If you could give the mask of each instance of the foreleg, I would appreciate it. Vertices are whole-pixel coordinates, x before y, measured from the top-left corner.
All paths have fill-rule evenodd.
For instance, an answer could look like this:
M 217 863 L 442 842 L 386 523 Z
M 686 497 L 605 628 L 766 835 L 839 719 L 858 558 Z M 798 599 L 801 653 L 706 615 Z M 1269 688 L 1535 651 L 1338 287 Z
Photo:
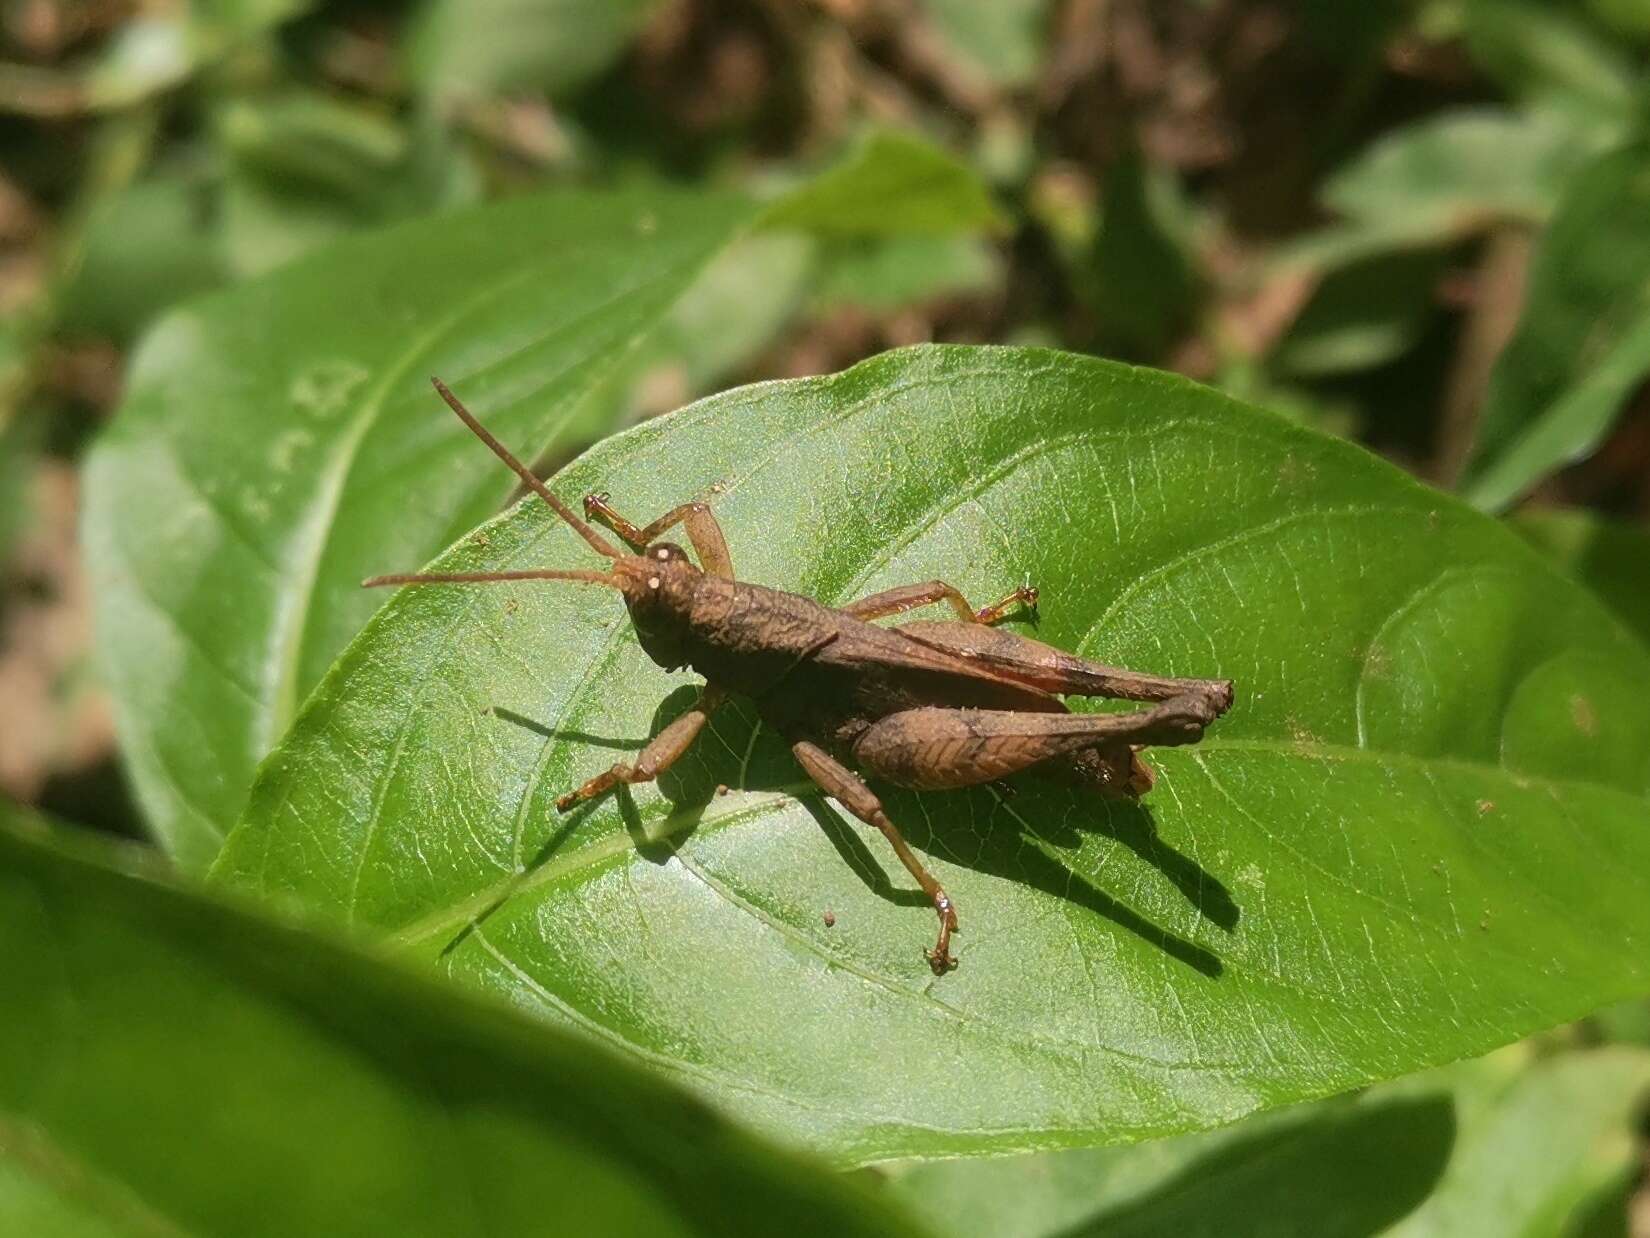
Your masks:
M 639 527 L 620 516 L 611 506 L 605 493 L 585 495 L 583 506 L 587 518 L 601 520 L 635 550 L 642 551 L 654 543 L 664 532 L 678 524 L 683 525 L 698 557 L 702 571 L 731 580 L 735 578 L 726 540 L 709 506 L 701 500 L 683 504 L 645 526 Z
M 582 802 L 596 797 L 621 784 L 631 785 L 655 780 L 689 750 L 713 712 L 725 695 L 713 685 L 707 683 L 695 705 L 674 720 L 644 747 L 634 763 L 621 762 L 586 782 L 579 788 L 560 797 L 556 802 L 557 810 L 566 812 Z

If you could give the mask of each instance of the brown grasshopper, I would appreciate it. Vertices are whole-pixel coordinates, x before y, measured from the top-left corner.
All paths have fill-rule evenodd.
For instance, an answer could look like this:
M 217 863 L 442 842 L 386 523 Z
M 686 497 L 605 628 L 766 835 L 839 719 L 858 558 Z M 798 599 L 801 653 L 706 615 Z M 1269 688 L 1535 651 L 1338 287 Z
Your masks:
M 724 534 L 705 502 L 687 502 L 642 528 L 620 517 L 603 493 L 585 496 L 582 520 L 517 459 L 436 379 L 433 386 L 462 421 L 609 564 L 605 570 L 555 569 L 385 575 L 363 582 L 370 586 L 556 580 L 602 584 L 621 592 L 644 652 L 667 671 L 690 666 L 707 680 L 695 705 L 670 723 L 630 762 L 620 762 L 556 801 L 564 812 L 617 786 L 652 781 L 687 752 L 715 709 L 732 693 L 750 698 L 763 722 L 788 741 L 799 764 L 819 787 L 862 821 L 880 830 L 940 917 L 938 939 L 926 956 L 936 976 L 956 966 L 948 944 L 958 927 L 955 905 L 886 815 L 878 798 L 844 762 L 894 784 L 919 789 L 958 788 L 997 780 L 1034 766 L 1057 772 L 1107 797 L 1134 798 L 1149 790 L 1154 778 L 1138 754 L 1141 746 L 1193 744 L 1234 699 L 1230 681 L 1157 677 L 1103 665 L 991 626 L 1018 605 L 1034 609 L 1038 591 L 1027 584 L 990 606 L 974 609 L 955 587 L 938 580 L 887 590 L 836 609 L 804 596 L 736 580 Z M 1150 708 L 1121 713 L 1071 714 L 1056 693 L 1151 702 Z M 869 622 L 940 601 L 951 605 L 959 619 L 881 627 Z M 697 567 L 676 544 L 654 540 L 680 523 L 699 558 Z M 620 551 L 586 520 L 602 521 L 635 552 Z

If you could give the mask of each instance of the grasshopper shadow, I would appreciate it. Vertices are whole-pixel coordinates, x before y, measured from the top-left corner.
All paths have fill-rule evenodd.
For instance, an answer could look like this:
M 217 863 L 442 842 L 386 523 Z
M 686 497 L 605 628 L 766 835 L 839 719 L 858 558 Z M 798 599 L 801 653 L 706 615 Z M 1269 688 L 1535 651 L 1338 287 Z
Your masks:
M 893 820 L 912 844 L 955 864 L 1025 884 L 1110 921 L 1207 977 L 1219 977 L 1224 967 L 1216 953 L 1151 921 L 1048 852 L 1076 848 L 1088 833 L 1108 837 L 1157 870 L 1204 919 L 1227 934 L 1235 931 L 1241 913 L 1227 887 L 1192 857 L 1176 849 L 1161 836 L 1148 804 L 1107 800 L 1031 772 L 1001 786 L 928 794 L 920 801 L 915 793 L 873 783 Z M 702 738 L 696 759 L 661 778 L 661 790 L 681 814 L 700 809 L 713 797 L 718 782 L 737 783 L 739 769 L 730 767 L 729 751 L 749 751 L 744 791 L 790 790 L 807 781 L 782 741 L 765 730 L 749 745 L 756 718 L 748 705 L 728 705 L 712 722 L 725 728 L 720 741 Z M 890 851 L 880 847 L 823 796 L 807 796 L 800 801 L 847 866 L 879 897 L 901 906 L 928 908 L 928 899 L 912 885 Z M 696 699 L 690 689 L 667 697 L 652 721 L 655 735 Z
M 619 751 L 640 751 L 648 740 L 602 736 L 567 728 L 552 728 L 534 719 L 503 706 L 492 706 L 486 711 L 506 722 L 532 732 L 547 740 L 556 740 Z
M 1218 978 L 1225 968 L 1214 951 L 1164 927 L 1118 899 L 1077 868 L 1050 853 L 1077 849 L 1089 833 L 1115 840 L 1163 875 L 1202 918 L 1229 933 L 1235 928 L 1240 914 L 1225 885 L 1191 858 L 1162 840 L 1149 806 L 1133 802 L 1106 801 L 1089 792 L 1075 791 L 1045 776 L 1027 772 L 1001 788 L 986 787 L 931 795 L 924 813 L 911 792 L 890 793 L 884 802 L 914 846 L 964 866 L 1024 884 L 1108 920 L 1208 978 Z M 935 811 L 956 796 L 956 813 Z
M 522 883 L 548 863 L 602 801 L 594 800 L 578 805 L 565 814 L 556 813 L 557 821 L 548 836 L 525 863 L 514 880 L 493 899 L 440 950 L 442 959 L 460 947 L 489 917 L 513 897 Z M 677 824 L 668 838 L 649 836 L 629 787 L 619 786 L 613 794 L 622 821 L 639 856 L 658 865 L 668 861 L 682 842 L 696 830 L 703 804 L 676 807 Z M 568 728 L 556 728 L 504 706 L 492 706 L 486 711 L 505 723 L 528 730 L 549 742 L 559 741 L 617 752 L 637 752 L 646 746 L 648 739 L 608 737 Z M 670 694 L 657 711 L 649 739 L 691 704 L 697 692 L 691 689 Z
M 1153 922 L 1048 853 L 1079 847 L 1087 833 L 1109 838 L 1158 871 L 1204 919 L 1229 934 L 1236 929 L 1241 914 L 1227 887 L 1197 861 L 1163 840 L 1148 804 L 1105 800 L 1033 772 L 999 786 L 929 794 L 920 802 L 914 793 L 873 783 L 890 814 L 912 845 L 965 867 L 1025 884 L 1112 922 L 1207 977 L 1219 977 L 1224 967 L 1216 953 Z M 659 778 L 659 790 L 672 807 L 669 837 L 651 836 L 628 787 L 613 792 L 615 807 L 640 856 L 653 863 L 665 863 L 690 838 L 720 785 L 739 785 L 740 766 L 729 754 L 748 751 L 743 791 L 793 790 L 806 780 L 784 743 L 766 729 L 751 742 L 756 717 L 748 705 L 729 703 L 712 720 L 720 739 L 704 734 L 690 755 Z M 844 862 L 876 896 L 903 907 L 928 908 L 928 899 L 910 884 L 891 853 L 878 854 L 859 831 L 822 795 L 800 800 Z M 645 748 L 648 738 L 619 739 L 551 728 L 499 707 L 495 715 L 550 739 L 630 752 Z M 657 735 L 697 700 L 698 688 L 684 685 L 663 698 L 655 712 L 647 738 Z M 527 866 L 529 872 L 546 862 L 596 805 L 595 801 L 570 812 Z
M 996 863 L 984 853 L 960 857 L 938 832 L 912 825 L 901 830 L 916 846 L 977 870 L 1011 878 L 1106 918 L 1211 979 L 1220 975 L 1224 967 L 1214 952 L 1163 929 L 1038 851 L 1017 850 L 1010 864 Z M 862 838 L 844 818 L 823 799 L 809 799 L 802 802 L 844 861 L 876 895 L 899 905 L 926 908 L 929 902 L 919 889 L 894 886 L 887 866 L 879 863 Z
M 1126 800 L 1108 800 L 1079 791 L 1073 793 L 1084 814 L 1082 822 L 1070 822 L 1053 831 L 1038 830 L 1039 836 L 1056 845 L 1069 847 L 1079 842 L 1081 833 L 1092 832 L 1111 838 L 1157 869 L 1204 918 L 1229 934 L 1235 932 L 1241 913 L 1227 886 L 1190 856 L 1178 851 L 1161 837 L 1150 803 Z M 1033 773 L 1031 787 L 1044 782 Z

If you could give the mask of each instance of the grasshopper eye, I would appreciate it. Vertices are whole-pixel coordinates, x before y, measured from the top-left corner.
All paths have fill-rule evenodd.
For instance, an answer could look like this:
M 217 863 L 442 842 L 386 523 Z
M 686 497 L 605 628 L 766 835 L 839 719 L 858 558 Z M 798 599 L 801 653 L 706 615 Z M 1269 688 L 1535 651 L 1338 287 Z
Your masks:
M 681 547 L 671 543 L 658 543 L 649 547 L 645 553 L 645 557 L 652 562 L 663 564 L 689 561 L 685 552 Z

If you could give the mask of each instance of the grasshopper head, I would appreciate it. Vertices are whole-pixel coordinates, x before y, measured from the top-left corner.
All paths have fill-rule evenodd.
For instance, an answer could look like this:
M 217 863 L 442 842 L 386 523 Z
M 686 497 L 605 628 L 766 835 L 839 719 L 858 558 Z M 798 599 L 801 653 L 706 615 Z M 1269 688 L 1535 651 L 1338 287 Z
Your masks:
M 663 668 L 675 669 L 687 663 L 682 637 L 688 629 L 694 593 L 701 575 L 682 548 L 672 543 L 656 543 L 638 555 L 624 557 L 614 562 L 613 569 L 644 651 Z

